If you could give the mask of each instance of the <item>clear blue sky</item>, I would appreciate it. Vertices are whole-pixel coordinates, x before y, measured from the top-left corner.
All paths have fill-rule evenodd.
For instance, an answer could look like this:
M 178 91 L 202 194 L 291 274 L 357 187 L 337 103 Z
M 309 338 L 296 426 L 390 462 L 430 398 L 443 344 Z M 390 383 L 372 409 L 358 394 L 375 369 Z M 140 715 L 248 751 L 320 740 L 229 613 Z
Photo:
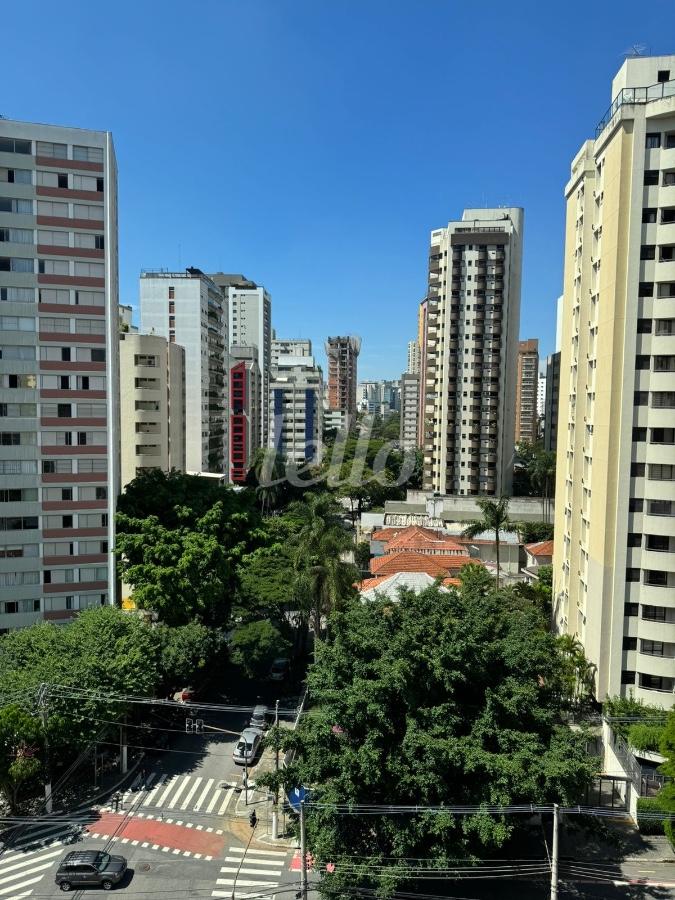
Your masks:
M 405 367 L 407 341 L 415 335 L 417 304 L 425 292 L 428 232 L 459 216 L 464 206 L 523 205 L 526 211 L 521 337 L 540 337 L 542 356 L 554 348 L 555 300 L 561 288 L 564 187 L 571 159 L 610 104 L 610 81 L 632 44 L 643 43 L 650 53 L 675 52 L 675 16 L 672 0 L 641 5 L 625 2 L 459 2 L 447 0 L 201 0 L 146 0 L 57 4 L 27 1 L 3 16 L 1 114 L 11 118 L 112 130 L 119 164 L 121 302 L 137 304 L 139 269 L 193 265 L 209 270 L 239 271 L 266 285 L 273 297 L 273 323 L 281 337 L 310 336 L 319 348 L 327 334 L 356 333 L 363 337 L 360 377 L 397 377 Z

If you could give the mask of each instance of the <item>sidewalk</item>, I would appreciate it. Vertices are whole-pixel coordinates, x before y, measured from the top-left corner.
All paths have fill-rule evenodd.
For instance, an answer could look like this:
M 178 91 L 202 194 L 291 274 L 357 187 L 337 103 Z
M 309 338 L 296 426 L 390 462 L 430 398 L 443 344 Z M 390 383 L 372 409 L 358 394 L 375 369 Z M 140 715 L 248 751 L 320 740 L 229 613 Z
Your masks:
M 619 864 L 627 862 L 656 863 L 675 863 L 675 853 L 668 839 L 662 835 L 648 835 L 640 833 L 633 824 L 614 821 L 603 829 L 595 831 L 587 829 L 565 827 L 561 828 L 560 851 L 561 859 L 565 857 Z

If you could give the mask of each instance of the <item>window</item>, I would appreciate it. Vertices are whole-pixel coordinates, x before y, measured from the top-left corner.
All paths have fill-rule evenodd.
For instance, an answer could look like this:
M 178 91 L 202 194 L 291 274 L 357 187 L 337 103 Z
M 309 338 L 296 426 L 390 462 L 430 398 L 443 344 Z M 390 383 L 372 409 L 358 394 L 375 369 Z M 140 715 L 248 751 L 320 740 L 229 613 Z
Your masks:
M 33 210 L 32 201 L 15 198 L 8 198 L 0 197 L 0 212 L 7 212 L 21 214 L 31 215 Z
M 675 319 L 669 319 L 656 319 L 655 322 L 656 325 L 655 330 L 655 334 L 661 336 L 669 336 L 675 334 Z
M 651 404 L 652 408 L 675 408 L 675 391 L 652 391 L 652 400 Z
M 637 649 L 637 637 L 623 636 L 622 649 L 625 651 L 632 651 Z
M 669 500 L 650 500 L 649 502 L 648 511 L 649 515 L 659 516 L 670 516 L 675 514 L 675 510 L 673 506 L 673 501 Z
M 638 370 L 648 370 L 650 367 L 650 359 L 649 355 L 636 355 L 636 361 L 635 368 Z
M 646 570 L 645 572 L 644 583 L 648 585 L 663 587 L 668 587 L 668 572 L 661 570 Z
M 675 372 L 675 355 L 659 355 L 654 357 L 654 372 Z
M 639 603 L 624 603 L 624 616 L 630 617 L 634 617 L 638 615 L 639 607 Z
M 640 260 L 651 260 L 655 259 L 655 255 L 656 249 L 655 245 L 642 245 L 640 252 Z
M 0 152 L 5 152 L 27 154 L 32 154 L 31 141 L 4 137 L 0 137 Z
M 645 333 L 650 334 L 652 331 L 652 320 L 647 318 L 639 318 L 637 321 L 637 333 Z
M 636 462 L 631 463 L 630 474 L 631 477 L 644 477 L 645 473 L 645 463 Z
M 634 427 L 632 430 L 632 442 L 642 442 L 646 441 L 647 433 L 646 427 Z
M 38 141 L 35 155 L 53 158 L 67 159 L 67 145 L 62 143 L 57 143 Z
M 673 688 L 673 679 L 665 677 L 642 673 L 639 673 L 639 684 L 641 688 L 667 692 L 670 693 Z
M 66 260 L 58 260 L 48 259 L 44 260 L 40 259 L 38 262 L 38 272 L 41 274 L 51 274 L 55 275 L 68 276 L 70 272 L 69 262 Z
M 92 220 L 97 221 L 102 223 L 104 218 L 102 206 L 90 204 L 73 204 L 73 216 L 79 219 Z
M 626 568 L 626 582 L 634 583 L 639 582 L 640 578 L 640 568 Z
M 105 296 L 102 292 L 94 291 L 77 290 L 75 293 L 75 305 L 99 306 L 101 307 L 105 305 Z
M 663 174 L 663 186 L 671 186 L 675 185 L 675 169 L 670 171 L 665 171 Z M 664 212 L 662 215 L 662 221 L 667 221 L 663 218 L 663 214 L 667 211 L 665 209 Z M 668 221 L 672 221 L 672 219 L 668 219 Z
M 30 530 L 34 530 L 38 528 L 38 516 L 28 516 L 20 517 L 10 516 L 8 517 L 0 517 L 0 531 Z
M 649 474 L 648 476 L 650 480 L 671 481 L 675 480 L 675 465 L 665 464 L 649 464 Z
M 675 148 L 675 132 L 669 132 L 671 133 L 666 133 L 665 138 L 665 146 L 667 149 L 671 149 Z
M 91 147 L 79 145 L 74 145 L 72 149 L 73 155 L 73 160 L 103 163 L 103 148 Z
M 68 205 L 66 202 L 54 201 L 38 200 L 37 207 L 37 212 L 38 216 L 47 216 L 59 218 L 68 218 Z
M 12 272 L 31 273 L 34 271 L 33 260 L 29 259 L 9 257 L 0 257 L 0 271 Z
M 73 527 L 73 515 L 65 515 L 61 517 L 61 528 L 68 529 Z
M 662 622 L 666 622 L 666 608 L 661 606 L 643 605 L 642 608 L 642 619 L 647 621 Z
M 670 79 L 670 70 L 659 70 L 657 75 L 657 79 L 658 83 L 667 83 Z
M 656 149 L 660 148 L 661 142 L 661 137 L 660 133 L 647 133 L 646 138 L 645 145 L 646 149 Z
M 646 406 L 648 403 L 648 397 L 649 395 L 647 391 L 635 391 L 634 394 L 634 406 Z
M 653 296 L 654 290 L 654 282 L 639 282 L 638 297 L 649 297 Z
M 629 533 L 627 537 L 627 546 L 630 548 L 640 548 L 642 541 L 642 535 L 639 533 Z
M 670 548 L 670 538 L 666 535 L 647 535 L 646 542 L 646 549 L 661 552 L 668 552 Z
M 656 223 L 657 219 L 657 208 L 644 208 L 642 212 L 642 223 L 646 224 L 651 223 Z
M 662 444 L 675 444 L 675 428 L 651 428 L 651 443 Z
M 644 175 L 644 185 L 647 186 L 654 185 L 658 185 L 659 179 L 659 170 L 645 170 Z
M 674 252 L 675 250 L 675 246 L 671 245 L 660 245 L 659 250 L 659 261 L 673 261 L 675 258 Z
M 629 512 L 637 513 L 641 513 L 643 510 L 643 506 L 644 502 L 642 498 L 635 498 L 631 497 L 629 500 Z
M 0 242 L 4 242 L 20 244 L 33 244 L 33 229 L 4 228 L 0 228 Z
M 168 296 L 170 300 L 176 299 L 175 298 L 175 290 L 174 286 L 169 286 L 168 291 Z
M 95 192 L 97 189 L 97 183 L 99 180 L 96 176 L 73 174 L 72 177 L 72 186 L 74 190 Z
M 621 673 L 621 684 L 628 685 L 635 685 L 636 672 L 634 671 L 623 670 Z
M 35 290 L 32 288 L 2 287 L 0 290 L 0 301 L 5 302 L 35 302 Z

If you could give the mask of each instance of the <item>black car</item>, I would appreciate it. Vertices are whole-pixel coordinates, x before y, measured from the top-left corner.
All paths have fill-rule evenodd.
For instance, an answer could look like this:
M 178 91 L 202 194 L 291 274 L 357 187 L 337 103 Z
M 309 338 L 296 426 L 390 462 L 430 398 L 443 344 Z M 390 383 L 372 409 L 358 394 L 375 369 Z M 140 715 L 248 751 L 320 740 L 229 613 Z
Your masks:
M 127 862 L 124 857 L 112 855 L 101 851 L 74 851 L 67 854 L 59 865 L 55 878 L 55 883 L 65 892 L 69 891 L 74 887 L 93 887 L 100 886 L 105 890 L 109 890 L 122 879 L 127 869 Z

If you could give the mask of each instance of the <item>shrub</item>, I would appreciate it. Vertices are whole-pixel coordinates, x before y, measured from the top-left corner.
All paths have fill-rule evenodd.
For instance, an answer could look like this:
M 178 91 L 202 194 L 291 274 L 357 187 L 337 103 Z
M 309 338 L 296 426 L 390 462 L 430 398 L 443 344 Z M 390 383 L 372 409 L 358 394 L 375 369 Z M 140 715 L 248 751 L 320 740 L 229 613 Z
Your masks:
M 659 752 L 659 745 L 664 729 L 663 725 L 637 724 L 629 726 L 628 735 L 628 740 L 631 747 L 638 751 Z
M 637 805 L 637 823 L 639 831 L 643 834 L 652 835 L 664 835 L 664 820 L 651 817 L 656 813 L 670 814 L 659 793 L 656 797 L 639 797 Z

